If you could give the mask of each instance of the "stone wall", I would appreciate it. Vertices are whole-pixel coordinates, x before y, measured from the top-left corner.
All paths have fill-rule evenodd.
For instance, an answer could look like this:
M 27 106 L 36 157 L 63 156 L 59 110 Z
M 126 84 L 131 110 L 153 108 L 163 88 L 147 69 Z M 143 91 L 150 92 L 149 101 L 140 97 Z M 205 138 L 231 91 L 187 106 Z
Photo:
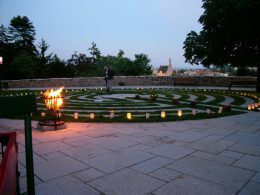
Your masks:
M 246 81 L 256 81 L 256 77 L 208 77 L 210 76 L 204 77 L 183 77 L 153 76 L 116 76 L 114 79 L 114 85 L 117 86 L 170 86 L 174 85 L 175 81 L 177 85 L 191 85 L 195 80 L 198 86 L 227 86 L 230 81 L 239 81 L 237 80 Z M 103 77 L 79 77 L 77 78 L 61 78 L 39 79 L 35 79 L 13 80 L 8 80 L 2 81 L 8 83 L 8 88 L 39 88 L 58 87 L 62 86 L 69 87 L 89 87 L 104 86 L 105 82 Z

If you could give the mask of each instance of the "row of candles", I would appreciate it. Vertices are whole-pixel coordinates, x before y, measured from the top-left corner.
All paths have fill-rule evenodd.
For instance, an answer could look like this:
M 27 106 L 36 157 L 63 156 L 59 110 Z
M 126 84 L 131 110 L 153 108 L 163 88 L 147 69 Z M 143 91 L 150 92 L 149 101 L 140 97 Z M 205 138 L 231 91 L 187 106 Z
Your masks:
M 131 120 L 133 116 L 131 112 L 127 112 L 129 113 L 126 113 L 126 118 L 129 120 Z M 109 115 L 110 119 L 112 119 L 116 116 L 115 115 L 114 111 L 111 111 Z M 162 119 L 163 118 L 166 118 L 166 113 L 165 111 L 161 111 L 160 115 Z M 183 116 L 183 112 L 182 110 L 178 110 L 177 113 L 178 117 L 182 117 Z M 73 116 L 75 120 L 79 119 L 79 113 L 75 112 L 73 115 Z M 94 119 L 95 117 L 95 113 L 90 113 L 89 116 L 90 119 Z M 146 112 L 148 113 L 145 113 L 145 118 L 148 119 L 150 118 L 150 113 Z M 198 113 L 197 112 L 194 108 L 192 111 L 192 115 L 194 116 Z M 222 107 L 219 107 L 218 113 L 221 114 L 222 112 Z M 211 113 L 211 110 L 210 109 L 206 109 L 206 113 L 209 114 Z M 45 118 L 45 112 L 41 112 L 41 117 Z M 61 113 L 59 111 L 58 115 L 60 115 L 57 117 L 61 117 Z
M 249 111 L 257 109 L 259 106 L 260 108 L 260 102 L 252 104 L 250 104 L 248 105 L 248 109 Z

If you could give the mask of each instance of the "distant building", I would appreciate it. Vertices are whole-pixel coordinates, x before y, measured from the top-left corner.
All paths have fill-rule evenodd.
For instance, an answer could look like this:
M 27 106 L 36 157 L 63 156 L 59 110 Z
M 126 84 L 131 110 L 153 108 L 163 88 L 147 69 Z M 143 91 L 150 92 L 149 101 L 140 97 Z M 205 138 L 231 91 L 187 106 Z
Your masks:
M 206 69 L 199 69 L 195 70 L 188 70 L 181 74 L 183 76 L 228 76 L 228 74 L 226 74 L 216 71 L 214 71 Z
M 171 76 L 173 72 L 173 68 L 171 64 L 171 57 L 169 60 L 169 65 L 161 65 L 158 69 L 156 75 L 159 76 Z

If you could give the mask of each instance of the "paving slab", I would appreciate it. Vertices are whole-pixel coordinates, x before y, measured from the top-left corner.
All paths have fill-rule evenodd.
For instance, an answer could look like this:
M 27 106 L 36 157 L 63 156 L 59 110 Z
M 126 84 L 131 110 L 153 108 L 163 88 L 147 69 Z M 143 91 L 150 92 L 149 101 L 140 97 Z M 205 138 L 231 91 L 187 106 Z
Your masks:
M 163 145 L 156 147 L 150 149 L 146 151 L 149 152 L 153 154 L 160 155 L 160 156 L 176 160 L 181 158 L 193 152 L 194 150 L 181 146 L 179 146 L 175 144 L 163 144 Z
M 237 160 L 233 158 L 230 158 L 219 155 L 216 155 L 204 152 L 199 151 L 195 151 L 197 152 L 192 153 L 191 156 L 200 158 L 216 162 L 221 163 L 227 164 L 230 165 L 235 161 Z
M 154 155 L 139 151 L 135 150 L 119 150 L 121 151 L 117 151 L 113 152 L 100 156 L 85 160 L 84 161 L 84 162 L 93 167 L 102 171 L 106 173 L 111 173 L 118 170 L 131 166 L 135 164 L 152 158 Z
M 34 164 L 34 168 L 35 174 L 36 175 L 40 178 L 45 181 L 59 177 L 63 176 L 79 171 L 83 170 L 89 167 L 89 166 L 73 159 L 65 156 L 60 158 L 44 162 L 39 162 L 36 164 Z
M 231 135 L 226 138 L 228 140 L 230 140 L 242 143 L 256 145 L 256 146 L 260 146 L 260 135 L 258 135 L 250 133 L 240 132 L 236 132 L 238 133 L 235 133 Z
M 158 195 L 168 195 L 172 194 L 185 195 L 185 194 L 192 195 L 209 195 L 207 194 L 214 195 L 227 195 L 234 194 L 235 191 L 233 191 L 227 187 L 224 186 L 219 184 L 189 176 L 185 175 L 184 176 L 180 176 L 175 179 L 172 181 L 154 192 L 153 193 L 153 194 Z
M 255 145 L 247 144 L 235 144 L 229 148 L 229 150 L 238 152 L 243 153 L 249 154 L 253 155 L 260 156 L 260 147 Z
M 142 172 L 142 173 L 146 173 L 147 174 L 166 165 L 174 161 L 171 159 L 169 159 L 161 157 L 154 157 L 154 158 L 147 160 L 143 162 L 137 164 L 131 167 L 131 169 Z
M 133 141 L 130 141 L 118 138 L 117 136 L 113 134 L 113 135 L 101 137 L 96 138 L 89 140 L 89 142 L 96 145 L 101 146 L 104 148 L 115 151 L 116 150 L 117 150 L 129 147 L 135 145 L 137 145 L 137 143 Z
M 235 163 L 234 162 L 234 166 L 241 167 L 247 169 L 256 171 L 260 172 L 260 157 L 250 155 L 246 155 L 244 156 Z
M 169 165 L 166 167 L 186 174 L 187 174 L 200 178 L 208 180 L 225 186 L 230 188 L 233 191 L 237 191 L 241 189 L 254 174 L 254 172 L 246 170 L 239 168 L 229 166 L 224 164 L 218 163 L 211 161 L 193 157 L 184 157 L 184 158 Z
M 87 195 L 99 195 L 100 193 L 91 187 L 75 178 L 71 176 L 67 176 L 59 178 L 37 185 L 35 190 L 37 195 L 50 195 L 54 194 L 61 195 L 80 195 L 78 194 Z
M 186 146 L 186 147 L 198 150 L 215 154 L 221 153 L 222 152 L 226 149 L 234 144 L 233 142 L 229 141 L 225 141 L 221 140 L 217 142 L 213 143 L 205 141 L 203 141 L 199 140 L 199 141 L 194 142 L 187 145 Z
M 88 182 L 92 180 L 94 180 L 105 175 L 105 174 L 100 171 L 97 170 L 93 168 L 89 168 L 89 169 L 84 170 L 73 174 L 73 176 L 77 177 L 79 179 L 84 182 Z
M 88 144 L 86 145 L 75 147 L 61 151 L 65 154 L 75 159 L 80 160 L 84 160 L 100 155 L 105 154 L 110 152 L 110 150 L 108 150 L 99 146 L 94 145 L 92 144 Z
M 96 189 L 107 195 L 137 195 L 146 194 L 150 193 L 161 186 L 165 184 L 166 183 L 162 181 L 136 171 L 129 169 L 125 169 L 120 171 L 119 171 L 101 178 L 89 183 L 89 185 L 93 186 Z
M 187 130 L 187 131 L 175 133 L 170 136 L 167 136 L 171 139 L 185 142 L 193 142 L 198 140 L 209 135 L 209 133 L 203 132 L 196 132 L 193 130 Z
M 255 182 L 249 182 L 243 189 L 239 194 L 240 195 L 259 195 L 260 193 L 260 184 Z
M 260 134 L 259 125 L 260 127 L 259 112 L 250 112 L 245 114 L 220 118 L 203 120 L 181 121 L 154 123 L 68 123 L 66 130 L 42 132 L 35 129 L 37 121 L 32 122 L 33 129 L 32 133 L 33 141 L 35 175 L 37 194 L 116 194 L 118 190 L 122 194 L 170 194 L 174 192 L 182 194 L 202 194 L 207 191 L 211 194 L 258 194 L 260 183 L 259 169 L 260 147 L 258 142 Z M 19 155 L 20 183 L 24 191 L 26 175 L 25 163 L 24 132 L 23 128 L 24 124 L 23 120 L 0 119 L 0 131 L 5 130 L 18 132 Z M 199 190 L 205 188 L 204 192 Z
M 169 182 L 174 179 L 177 178 L 177 177 L 182 175 L 182 173 L 169 169 L 163 167 L 163 168 L 158 169 L 155 171 L 149 174 L 150 175 L 154 177 L 164 181 Z

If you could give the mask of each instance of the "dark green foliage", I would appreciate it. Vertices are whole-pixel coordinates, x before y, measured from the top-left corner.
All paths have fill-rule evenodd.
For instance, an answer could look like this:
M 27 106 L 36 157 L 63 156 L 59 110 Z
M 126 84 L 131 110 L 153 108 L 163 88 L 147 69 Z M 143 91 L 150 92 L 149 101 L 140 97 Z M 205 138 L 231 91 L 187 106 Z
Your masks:
M 186 62 L 193 64 L 201 64 L 207 67 L 213 65 L 222 67 L 227 64 L 237 67 L 257 67 L 258 71 L 257 75 L 258 79 L 257 91 L 260 91 L 260 30 L 259 26 L 260 22 L 260 0 L 203 0 L 203 4 L 204 12 L 199 20 L 203 27 L 199 33 L 192 31 L 188 34 L 184 44 L 184 46 Z

